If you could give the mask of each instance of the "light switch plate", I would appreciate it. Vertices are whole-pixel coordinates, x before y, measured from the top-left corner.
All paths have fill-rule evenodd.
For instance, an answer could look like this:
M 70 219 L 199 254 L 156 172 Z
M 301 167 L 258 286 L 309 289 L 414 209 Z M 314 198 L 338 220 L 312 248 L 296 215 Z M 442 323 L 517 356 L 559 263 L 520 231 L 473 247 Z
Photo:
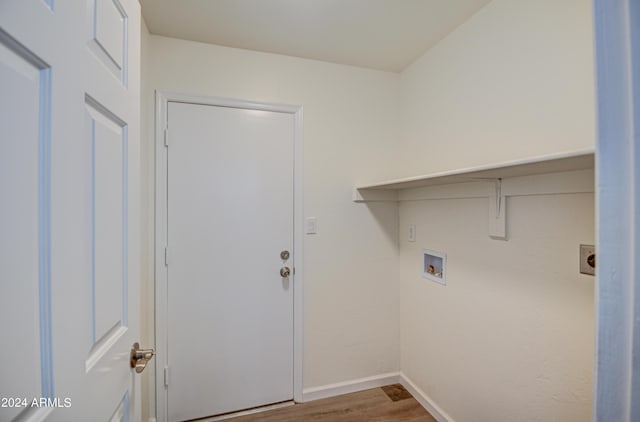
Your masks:
M 580 247 L 580 264 L 579 262 L 580 273 L 588 275 L 595 275 L 596 256 L 595 247 L 594 245 L 587 245 L 581 244 Z
M 317 234 L 318 227 L 317 222 L 317 218 L 315 217 L 308 217 L 306 220 L 305 229 L 305 233 L 308 234 Z

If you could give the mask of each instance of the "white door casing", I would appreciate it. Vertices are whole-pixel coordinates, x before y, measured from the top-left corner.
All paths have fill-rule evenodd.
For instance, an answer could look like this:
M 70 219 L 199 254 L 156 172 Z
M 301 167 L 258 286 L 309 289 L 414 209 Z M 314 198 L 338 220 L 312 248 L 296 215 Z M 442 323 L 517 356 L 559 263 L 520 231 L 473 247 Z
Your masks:
M 140 10 L 136 0 L 89 0 L 82 2 L 43 0 L 17 0 L 0 2 L 0 188 L 2 221 L 0 227 L 0 315 L 4 344 L 0 352 L 0 397 L 22 399 L 36 407 L 0 407 L 0 420 L 139 420 L 139 382 L 129 366 L 130 345 L 138 339 L 139 267 L 138 201 L 139 193 L 139 68 Z
M 244 102 L 233 100 L 157 93 L 156 299 L 157 389 L 157 417 L 159 421 L 195 418 L 286 400 L 301 399 L 302 300 L 301 247 L 300 223 L 301 199 L 301 108 Z M 283 280 L 278 270 L 285 265 L 297 269 L 295 276 Z M 279 258 L 282 249 L 291 251 L 291 258 L 285 262 Z M 238 329 L 235 333 L 225 329 L 230 323 Z M 276 326 L 263 324 L 274 319 L 280 323 Z M 262 308 L 262 300 L 276 305 Z M 219 378 L 203 376 L 215 373 Z M 257 138 L 265 144 L 255 144 Z
M 640 289 L 638 244 L 640 240 L 638 228 L 640 191 L 638 162 L 640 117 L 640 3 L 635 0 L 594 0 L 595 51 L 597 98 L 596 195 L 597 266 L 596 271 L 596 347 L 593 421 L 602 422 L 614 421 L 627 422 L 640 421 Z

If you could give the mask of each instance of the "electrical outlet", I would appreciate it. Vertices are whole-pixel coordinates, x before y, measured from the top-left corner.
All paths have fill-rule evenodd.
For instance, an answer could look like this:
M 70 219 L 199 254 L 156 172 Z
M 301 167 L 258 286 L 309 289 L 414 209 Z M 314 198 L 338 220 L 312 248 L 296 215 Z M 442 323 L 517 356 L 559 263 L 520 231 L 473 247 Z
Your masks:
M 580 273 L 590 275 L 595 275 L 596 256 L 595 247 L 594 245 L 584 245 L 580 244 L 580 264 L 579 262 L 580 269 Z
M 411 242 L 415 242 L 416 240 L 416 226 L 415 224 L 411 224 L 410 226 L 409 224 L 408 235 L 408 241 Z

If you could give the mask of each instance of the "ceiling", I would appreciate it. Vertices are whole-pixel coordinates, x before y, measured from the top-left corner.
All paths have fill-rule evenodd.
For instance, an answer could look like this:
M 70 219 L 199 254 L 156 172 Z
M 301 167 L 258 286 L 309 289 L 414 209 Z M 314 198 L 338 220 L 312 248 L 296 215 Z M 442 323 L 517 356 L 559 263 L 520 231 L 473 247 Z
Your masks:
M 143 16 L 152 34 L 239 48 L 287 55 L 395 72 L 400 72 L 491 0 L 179 0 L 141 0 Z

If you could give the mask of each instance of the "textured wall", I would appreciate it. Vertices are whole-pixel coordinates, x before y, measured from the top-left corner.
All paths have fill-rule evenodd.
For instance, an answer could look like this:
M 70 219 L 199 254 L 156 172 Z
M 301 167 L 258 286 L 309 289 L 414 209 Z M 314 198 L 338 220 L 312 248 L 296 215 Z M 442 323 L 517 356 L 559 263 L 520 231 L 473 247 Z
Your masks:
M 400 207 L 400 225 L 402 234 L 409 224 L 416 224 L 417 240 L 414 244 L 401 239 L 401 365 L 403 373 L 418 385 L 430 398 L 456 421 L 587 421 L 591 414 L 594 330 L 594 277 L 578 274 L 578 248 L 580 243 L 594 243 L 594 202 L 593 193 L 510 197 L 507 206 L 509 241 L 491 240 L 488 235 L 488 198 L 403 202 Z M 421 277 L 421 256 L 423 248 L 447 253 L 447 286 L 442 286 Z
M 404 202 L 400 205 L 401 341 L 401 367 L 403 372 L 455 421 L 590 421 L 591 409 L 594 327 L 593 278 L 577 274 L 578 244 L 594 242 L 594 194 L 568 194 L 508 198 L 508 242 L 489 240 L 487 198 L 433 201 Z M 590 0 L 552 1 L 495 0 L 401 73 L 401 94 L 403 145 L 401 152 L 405 175 L 421 174 L 568 151 L 592 149 L 595 143 L 592 9 Z M 420 253 L 423 247 L 448 253 L 449 283 L 445 288 L 420 277 Z M 417 224 L 418 242 L 409 244 L 405 239 L 409 224 Z
M 595 120 L 592 9 L 590 0 L 494 0 L 409 67 L 401 74 L 403 147 L 401 154 L 405 175 L 419 174 L 594 147 L 595 143 Z

